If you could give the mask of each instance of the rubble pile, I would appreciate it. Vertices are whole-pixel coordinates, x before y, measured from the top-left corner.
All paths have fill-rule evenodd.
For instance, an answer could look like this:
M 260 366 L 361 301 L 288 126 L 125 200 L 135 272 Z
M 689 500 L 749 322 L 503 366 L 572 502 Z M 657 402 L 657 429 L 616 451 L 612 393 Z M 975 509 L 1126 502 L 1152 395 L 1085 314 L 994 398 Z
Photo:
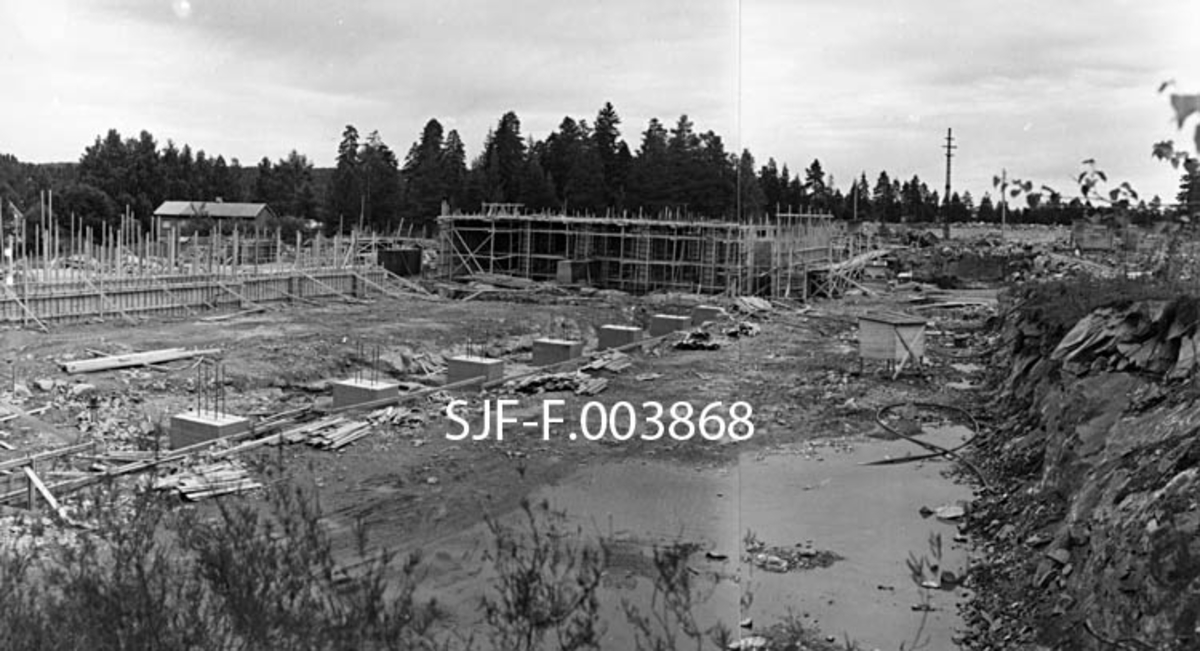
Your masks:
M 143 412 L 140 397 L 133 393 L 98 393 L 90 385 L 77 384 L 73 385 L 60 385 L 51 401 L 63 412 L 76 414 L 76 427 L 93 440 L 103 442 L 107 450 L 131 450 L 148 448 L 146 438 L 153 433 L 154 427 Z
M 752 537 L 745 540 L 745 554 L 743 560 L 765 571 L 779 573 L 827 567 L 844 558 L 830 550 L 820 550 L 813 547 L 811 541 L 803 544 L 797 544 L 791 547 L 771 546 Z

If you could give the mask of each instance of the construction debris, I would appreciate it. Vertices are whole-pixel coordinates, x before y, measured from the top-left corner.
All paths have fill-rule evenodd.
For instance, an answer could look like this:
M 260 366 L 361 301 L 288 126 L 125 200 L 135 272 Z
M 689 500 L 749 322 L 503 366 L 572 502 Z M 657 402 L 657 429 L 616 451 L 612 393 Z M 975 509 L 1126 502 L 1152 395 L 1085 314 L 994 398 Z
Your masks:
M 223 461 L 215 463 L 196 466 L 156 480 L 152 486 L 158 490 L 173 490 L 186 500 L 197 501 L 205 498 L 242 492 L 262 487 L 260 483 L 252 478 L 244 467 L 234 461 Z
M 762 328 L 757 324 L 747 321 L 739 321 L 730 327 L 725 329 L 722 334 L 731 339 L 735 338 L 757 336 Z
M 720 344 L 716 341 L 712 334 L 706 331 L 698 330 L 687 332 L 684 338 L 678 341 L 674 345 L 675 348 L 681 350 L 716 350 L 720 348 Z

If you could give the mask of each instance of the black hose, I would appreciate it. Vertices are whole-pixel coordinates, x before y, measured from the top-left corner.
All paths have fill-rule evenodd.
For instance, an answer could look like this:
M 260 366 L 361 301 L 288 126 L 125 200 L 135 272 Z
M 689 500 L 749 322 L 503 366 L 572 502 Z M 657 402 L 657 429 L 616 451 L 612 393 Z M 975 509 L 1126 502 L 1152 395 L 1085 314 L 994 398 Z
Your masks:
M 957 461 L 974 473 L 985 489 L 990 489 L 990 485 L 981 470 L 970 461 L 956 452 L 971 444 L 978 437 L 980 430 L 978 421 L 969 411 L 956 406 L 937 403 L 921 402 L 909 402 L 905 401 L 888 404 L 876 411 L 876 422 L 886 431 L 898 437 L 929 450 L 930 454 L 917 457 L 909 457 L 904 460 L 917 460 L 923 458 L 930 458 L 943 456 Z M 974 435 L 966 441 L 952 448 L 946 448 L 898 431 L 889 425 L 884 419 L 887 413 L 895 409 L 909 405 L 929 409 L 937 409 L 954 412 L 963 416 L 969 421 Z

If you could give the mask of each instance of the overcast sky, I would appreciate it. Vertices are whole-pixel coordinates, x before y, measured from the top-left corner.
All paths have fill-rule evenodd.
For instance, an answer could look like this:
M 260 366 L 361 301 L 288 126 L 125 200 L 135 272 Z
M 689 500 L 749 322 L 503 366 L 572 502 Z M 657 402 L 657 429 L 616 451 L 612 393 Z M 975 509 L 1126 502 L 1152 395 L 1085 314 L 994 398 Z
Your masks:
M 558 0 L 445 0 L 434 2 L 299 0 L 0 0 L 0 150 L 34 162 L 76 160 L 96 136 L 116 127 L 127 138 L 146 128 L 163 144 L 169 139 L 249 164 L 297 149 L 319 166 L 331 166 L 343 126 L 378 132 L 402 158 L 429 117 L 459 131 L 473 158 L 488 131 L 508 109 L 518 113 L 525 135 L 543 139 L 566 115 L 591 121 L 605 100 L 615 104 L 625 137 L 635 151 L 649 117 L 671 125 L 682 112 L 723 136 L 730 150 L 749 148 L 761 166 L 771 156 L 797 173 L 818 158 L 841 189 L 863 171 L 873 185 L 880 169 L 905 180 L 916 174 L 939 192 L 944 184 L 943 138 L 950 127 L 956 138 L 954 187 L 981 196 L 999 170 L 1069 191 L 1082 159 L 1093 157 L 1112 179 L 1129 181 L 1144 194 L 1174 199 L 1179 174 L 1148 156 L 1153 141 L 1178 137 L 1160 82 L 1175 78 L 1181 91 L 1200 92 L 1200 0 L 983 1 L 955 0 L 595 0 L 571 3 Z

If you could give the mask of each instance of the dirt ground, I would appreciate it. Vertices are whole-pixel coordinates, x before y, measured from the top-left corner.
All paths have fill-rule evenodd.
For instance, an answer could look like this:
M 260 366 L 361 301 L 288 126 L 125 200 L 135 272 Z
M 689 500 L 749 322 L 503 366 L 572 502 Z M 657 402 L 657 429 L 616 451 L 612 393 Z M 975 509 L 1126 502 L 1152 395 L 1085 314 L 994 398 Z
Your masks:
M 479 524 L 485 515 L 510 512 L 526 497 L 582 468 L 633 459 L 651 459 L 693 468 L 731 465 L 746 451 L 775 449 L 817 439 L 881 435 L 874 416 L 878 408 L 895 402 L 922 401 L 969 405 L 973 397 L 970 355 L 984 343 L 977 332 L 988 309 L 970 308 L 930 310 L 929 365 L 891 378 L 877 362 L 859 371 L 855 317 L 869 310 L 911 308 L 927 289 L 820 301 L 807 305 L 778 303 L 770 310 L 735 317 L 762 327 L 756 336 L 720 340 L 719 350 L 677 350 L 662 342 L 632 354 L 633 366 L 619 373 L 596 372 L 610 381 L 605 391 L 589 398 L 566 393 L 512 396 L 499 389 L 487 397 L 517 397 L 519 421 L 538 417 L 546 397 L 566 400 L 556 413 L 568 421 L 550 441 L 513 425 L 504 441 L 450 441 L 446 434 L 457 430 L 444 413 L 447 396 L 438 394 L 418 405 L 424 424 L 376 427 L 371 435 L 335 453 L 298 444 L 259 453 L 281 456 L 290 470 L 318 487 L 336 545 L 348 563 L 353 563 L 354 523 L 367 524 L 370 544 L 395 549 L 437 549 L 439 542 Z M 136 434 L 195 404 L 196 370 L 191 362 L 67 377 L 58 362 L 89 357 L 91 351 L 114 353 L 174 347 L 220 347 L 225 370 L 228 411 L 260 416 L 328 402 L 325 381 L 373 371 L 354 351 L 380 349 L 379 377 L 436 386 L 444 378 L 424 374 L 412 361 L 474 350 L 507 356 L 511 373 L 528 364 L 530 336 L 581 336 L 594 347 L 596 326 L 605 323 L 643 323 L 650 312 L 686 313 L 692 301 L 567 295 L 526 302 L 473 300 L 469 302 L 380 299 L 372 304 L 282 308 L 217 323 L 198 319 L 150 320 L 135 326 L 111 322 L 59 328 L 49 334 L 10 330 L 0 334 L 11 384 L 3 396 L 26 410 L 51 403 L 46 413 L 9 422 L 5 441 L 15 449 L 1 458 L 94 438 L 126 448 L 136 445 Z M 620 401 L 690 402 L 698 410 L 712 402 L 746 401 L 753 409 L 754 437 L 747 442 L 673 441 L 571 441 L 562 435 L 590 399 L 610 406 Z M 480 402 L 478 391 L 452 394 Z M 84 419 L 93 424 L 85 434 L 79 428 Z

